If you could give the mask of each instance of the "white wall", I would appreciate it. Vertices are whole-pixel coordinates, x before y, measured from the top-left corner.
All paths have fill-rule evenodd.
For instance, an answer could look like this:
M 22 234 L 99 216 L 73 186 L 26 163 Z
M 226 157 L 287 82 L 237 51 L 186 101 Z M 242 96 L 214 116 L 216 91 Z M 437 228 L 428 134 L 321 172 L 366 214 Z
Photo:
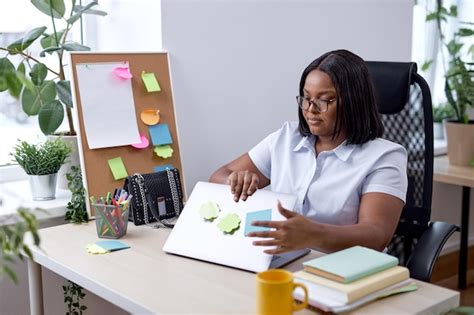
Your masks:
M 188 194 L 198 180 L 206 180 L 217 167 L 247 151 L 269 133 L 280 127 L 284 120 L 297 120 L 297 106 L 295 100 L 301 73 L 307 64 L 326 51 L 341 48 L 349 49 L 368 60 L 410 61 L 413 0 L 280 0 L 276 1 L 240 0 L 162 0 L 162 29 L 163 49 L 170 52 L 173 89 L 179 132 L 181 153 Z

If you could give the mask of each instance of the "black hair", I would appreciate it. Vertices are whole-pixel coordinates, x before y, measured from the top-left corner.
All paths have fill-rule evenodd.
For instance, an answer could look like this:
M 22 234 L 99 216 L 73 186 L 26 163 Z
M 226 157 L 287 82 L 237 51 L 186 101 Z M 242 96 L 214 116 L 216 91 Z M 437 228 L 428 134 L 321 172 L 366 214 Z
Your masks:
M 318 70 L 327 74 L 330 78 L 336 90 L 337 95 L 336 102 L 337 109 L 336 121 L 333 134 L 333 140 L 339 135 L 343 126 L 347 129 L 347 144 L 362 144 L 374 139 L 383 135 L 384 130 L 383 125 L 377 110 L 372 80 L 367 66 L 363 59 L 348 50 L 334 50 L 324 54 L 309 64 L 303 72 L 300 82 L 299 89 L 299 95 L 302 96 L 306 78 L 311 71 Z M 299 128 L 300 133 L 304 136 L 310 136 L 311 134 L 309 127 L 303 115 L 302 109 L 298 106 Z

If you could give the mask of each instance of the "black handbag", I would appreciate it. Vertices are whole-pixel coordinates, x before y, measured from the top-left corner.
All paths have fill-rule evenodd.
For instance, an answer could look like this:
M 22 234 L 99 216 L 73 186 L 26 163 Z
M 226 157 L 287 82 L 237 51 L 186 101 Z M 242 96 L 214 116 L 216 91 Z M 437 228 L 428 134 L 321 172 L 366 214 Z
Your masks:
M 167 220 L 178 216 L 183 208 L 183 196 L 180 178 L 178 169 L 175 168 L 155 173 L 144 174 L 136 173 L 126 178 L 124 184 L 124 188 L 132 197 L 130 203 L 130 208 L 129 221 L 131 221 L 136 225 L 148 224 L 159 221 L 165 226 L 172 228 L 174 225 Z

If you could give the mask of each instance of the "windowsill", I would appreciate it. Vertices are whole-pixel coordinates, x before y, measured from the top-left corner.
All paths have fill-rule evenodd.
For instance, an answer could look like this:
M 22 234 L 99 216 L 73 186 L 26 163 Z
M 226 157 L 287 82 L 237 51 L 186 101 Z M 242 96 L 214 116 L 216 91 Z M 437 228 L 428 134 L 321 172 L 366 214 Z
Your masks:
M 445 139 L 435 139 L 434 142 L 434 156 L 446 155 L 447 153 L 447 144 Z
M 2 202 L 0 205 L 0 224 L 3 225 L 18 222 L 18 216 L 17 212 L 18 208 L 28 208 L 31 212 L 35 214 L 38 220 L 46 220 L 64 217 L 66 210 L 67 212 L 66 206 L 71 198 L 71 194 L 70 190 L 56 189 L 56 199 L 45 201 L 33 201 L 32 199 L 28 180 L 20 180 L 18 181 L 13 181 L 0 183 L 0 198 Z

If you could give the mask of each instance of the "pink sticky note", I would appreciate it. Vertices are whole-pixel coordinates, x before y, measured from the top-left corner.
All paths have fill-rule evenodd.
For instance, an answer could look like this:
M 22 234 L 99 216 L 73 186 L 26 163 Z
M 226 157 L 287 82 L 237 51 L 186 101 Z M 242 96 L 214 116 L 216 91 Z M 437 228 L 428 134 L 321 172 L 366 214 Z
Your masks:
M 140 135 L 141 142 L 136 144 L 133 144 L 131 145 L 135 148 L 141 149 L 145 148 L 149 146 L 149 141 L 147 137 L 145 135 L 141 134 Z
M 130 73 L 129 67 L 127 66 L 121 66 L 114 68 L 113 73 L 120 78 L 125 79 L 130 79 L 134 76 Z

